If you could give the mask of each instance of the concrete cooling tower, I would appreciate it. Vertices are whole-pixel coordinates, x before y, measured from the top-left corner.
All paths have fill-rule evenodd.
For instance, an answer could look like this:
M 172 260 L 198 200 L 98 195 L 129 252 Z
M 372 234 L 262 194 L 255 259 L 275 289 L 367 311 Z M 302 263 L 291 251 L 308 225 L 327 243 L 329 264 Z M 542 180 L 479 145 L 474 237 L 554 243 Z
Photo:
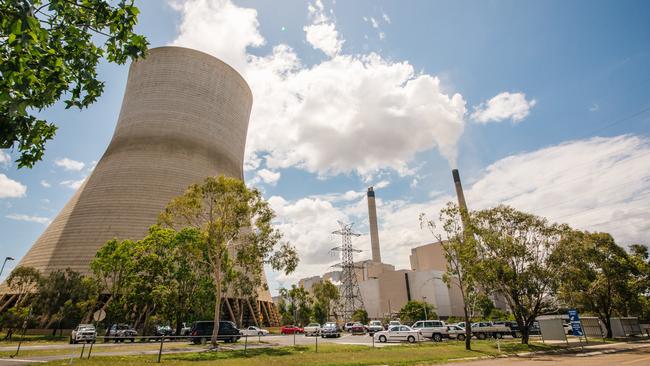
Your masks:
M 243 161 L 248 124 L 252 103 L 252 94 L 245 80 L 233 68 L 216 58 L 198 51 L 176 47 L 152 48 L 147 58 L 132 63 L 117 125 L 110 144 L 94 170 L 21 261 L 18 266 L 32 266 L 44 273 L 67 268 L 83 273 L 89 273 L 89 264 L 100 247 L 110 239 L 141 239 L 166 205 L 172 198 L 183 193 L 190 184 L 198 182 L 209 176 L 224 175 L 243 179 Z M 243 307 L 257 314 L 252 318 L 258 319 L 262 316 L 269 325 L 279 325 L 276 311 L 268 291 L 260 291 L 258 304 Z

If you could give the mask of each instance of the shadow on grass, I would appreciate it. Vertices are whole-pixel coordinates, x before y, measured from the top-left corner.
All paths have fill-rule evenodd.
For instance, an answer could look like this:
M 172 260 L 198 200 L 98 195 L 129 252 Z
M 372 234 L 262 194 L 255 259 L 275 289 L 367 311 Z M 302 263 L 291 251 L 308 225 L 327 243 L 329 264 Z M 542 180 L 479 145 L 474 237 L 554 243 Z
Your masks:
M 301 346 L 294 347 L 285 347 L 253 348 L 249 349 L 245 352 L 244 350 L 226 350 L 214 351 L 208 350 L 196 353 L 177 355 L 171 355 L 164 357 L 168 360 L 191 361 L 201 361 L 225 359 L 262 356 L 285 356 L 309 350 L 309 347 Z

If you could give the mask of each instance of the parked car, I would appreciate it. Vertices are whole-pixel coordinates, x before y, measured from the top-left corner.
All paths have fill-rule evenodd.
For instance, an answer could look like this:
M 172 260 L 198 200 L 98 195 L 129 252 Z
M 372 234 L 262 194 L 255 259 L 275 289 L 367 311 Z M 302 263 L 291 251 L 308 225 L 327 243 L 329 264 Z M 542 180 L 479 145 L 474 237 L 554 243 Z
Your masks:
M 94 325 L 90 324 L 79 324 L 72 332 L 70 336 L 69 343 L 74 344 L 81 342 L 85 342 L 90 343 L 96 341 L 96 330 Z
M 269 330 L 259 328 L 255 326 L 250 326 L 245 329 L 241 330 L 241 334 L 247 336 L 264 336 L 269 334 Z
M 564 331 L 566 335 L 573 335 L 573 331 L 571 323 L 564 323 L 563 325 Z
M 411 328 L 405 325 L 395 325 L 388 328 L 388 330 L 377 332 L 374 335 L 375 339 L 382 343 L 396 341 L 406 341 L 410 343 L 413 343 L 421 341 L 423 337 L 420 331 Z
M 281 334 L 285 335 L 290 334 L 297 334 L 304 333 L 304 329 L 300 327 L 293 325 L 286 325 L 282 327 L 281 328 Z
M 351 326 L 350 331 L 353 334 L 365 334 L 366 332 L 366 328 L 362 323 L 356 322 L 358 323 L 355 323 Z
M 465 340 L 466 336 L 466 329 L 461 327 L 457 325 L 447 325 L 447 334 L 450 339 L 456 339 L 460 341 L 461 341 Z
M 343 330 L 347 332 L 351 332 L 351 329 L 354 324 L 354 322 L 348 322 L 343 325 Z
M 385 329 L 388 330 L 390 327 L 398 325 L 401 325 L 401 322 L 398 320 L 394 320 L 392 321 L 388 321 L 390 322 L 386 325 Z
M 309 323 L 308 325 L 304 327 L 304 332 L 305 336 L 309 336 L 311 335 L 318 336 L 319 332 L 320 332 L 321 328 L 320 324 L 316 323 Z
M 154 334 L 157 338 L 164 337 L 168 337 L 173 335 L 173 329 L 168 325 L 156 325 L 154 329 Z
M 462 328 L 466 328 L 466 323 L 464 322 L 459 322 L 453 325 L 456 325 Z
M 512 332 L 510 328 L 504 325 L 494 325 L 489 322 L 478 322 L 476 323 L 472 323 L 471 328 L 472 335 L 479 339 L 485 339 L 489 337 L 492 338 L 499 339 L 503 337 L 503 335 L 508 335 Z
M 368 332 L 370 336 L 374 335 L 374 333 L 385 330 L 384 329 L 384 328 L 381 321 L 377 320 L 372 320 L 374 321 L 370 321 L 367 327 Z
M 324 338 L 331 338 L 329 337 L 339 338 L 341 335 L 341 331 L 339 327 L 336 323 L 332 322 L 326 322 L 322 327 L 320 331 L 321 337 Z
M 415 330 L 419 330 L 424 337 L 429 338 L 436 342 L 440 342 L 443 338 L 447 338 L 448 336 L 447 328 L 444 322 L 439 320 L 422 320 L 414 323 L 411 327 Z
M 137 331 L 130 326 L 125 324 L 113 324 L 108 328 L 106 333 L 106 337 L 104 341 L 107 342 L 112 338 L 115 343 L 120 342 L 124 342 L 125 340 L 129 340 L 134 343 L 135 338 L 138 334 Z
M 204 343 L 211 339 L 214 328 L 214 321 L 207 320 L 209 321 L 198 321 L 194 323 L 191 329 L 190 334 L 191 339 L 194 344 Z M 220 321 L 217 339 L 227 342 L 237 342 L 241 337 L 241 332 L 232 321 Z
M 186 324 L 187 323 L 183 322 L 180 331 L 179 335 L 183 336 L 187 336 L 189 335 L 191 331 L 191 327 Z

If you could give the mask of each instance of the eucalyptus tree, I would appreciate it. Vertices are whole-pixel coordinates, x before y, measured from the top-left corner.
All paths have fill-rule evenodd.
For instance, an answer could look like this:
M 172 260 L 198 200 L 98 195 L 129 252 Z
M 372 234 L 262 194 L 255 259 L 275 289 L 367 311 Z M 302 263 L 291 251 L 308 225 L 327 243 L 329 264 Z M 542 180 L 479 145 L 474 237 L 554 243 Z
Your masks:
M 442 232 L 439 232 L 433 220 L 428 220 L 424 214 L 419 215 L 421 226 L 429 229 L 441 245 L 446 261 L 446 271 L 442 278 L 448 287 L 455 287 L 459 290 L 463 303 L 463 316 L 466 326 L 465 348 L 471 351 L 471 319 L 476 308 L 475 304 L 479 295 L 478 286 L 475 269 L 477 258 L 476 242 L 472 224 L 472 214 L 462 209 L 450 202 L 440 212 L 439 219 L 441 223 Z
M 6 283 L 9 289 L 16 295 L 15 306 L 18 307 L 22 306 L 28 296 L 36 290 L 42 278 L 41 273 L 35 268 L 27 266 L 19 266 L 13 270 L 6 280 Z
M 635 275 L 639 273 L 632 257 L 628 255 L 624 249 L 616 244 L 612 236 L 606 233 L 593 233 L 577 231 L 571 231 L 565 238 L 556 255 L 556 259 L 559 269 L 562 273 L 559 291 L 560 298 L 567 304 L 578 308 L 584 311 L 595 313 L 605 325 L 608 339 L 612 337 L 611 318 L 614 314 L 626 316 L 629 308 L 638 304 L 640 287 L 635 286 Z
M 312 291 L 317 302 L 314 306 L 315 309 L 317 304 L 320 310 L 321 307 L 325 315 L 326 320 L 329 320 L 330 316 L 332 312 L 332 308 L 336 306 L 340 299 L 340 293 L 337 287 L 330 280 L 324 280 L 326 281 L 316 283 L 312 285 Z
M 510 207 L 503 205 L 480 211 L 472 216 L 472 225 L 475 233 L 477 258 L 474 277 L 484 290 L 491 290 L 504 297 L 522 333 L 522 343 L 527 345 L 529 338 L 529 330 L 538 315 L 558 309 L 554 294 L 562 275 L 562 271 L 557 271 L 552 258 L 554 252 L 567 231 L 568 227 L 549 223 L 546 219 L 518 211 Z
M 206 262 L 209 267 L 213 282 L 216 299 L 214 309 L 214 328 L 211 340 L 213 346 L 217 346 L 217 341 L 221 311 L 222 298 L 227 296 L 232 273 L 244 268 L 253 277 L 248 284 L 253 288 L 261 279 L 262 269 L 252 271 L 253 266 L 266 264 L 276 270 L 283 270 L 288 273 L 294 270 L 298 261 L 295 249 L 287 243 L 281 242 L 281 236 L 272 224 L 274 213 L 257 189 L 248 189 L 242 180 L 228 177 L 219 176 L 206 178 L 202 183 L 191 185 L 184 194 L 172 200 L 160 216 L 160 223 L 179 230 L 187 227 L 199 230 L 202 235 L 202 241 L 206 248 Z M 234 254 L 241 251 L 242 255 Z
M 46 142 L 53 139 L 57 128 L 56 124 L 40 117 L 37 112 L 52 105 L 65 96 L 65 108 L 77 107 L 84 108 L 95 102 L 103 92 L 104 84 L 97 76 L 97 67 L 102 58 L 114 63 L 121 64 L 145 55 L 148 43 L 144 37 L 133 32 L 139 11 L 133 4 L 133 0 L 116 1 L 94 0 L 0 0 L 0 93 L 0 149 L 16 147 L 20 154 L 17 160 L 19 167 L 31 167 L 43 157 Z

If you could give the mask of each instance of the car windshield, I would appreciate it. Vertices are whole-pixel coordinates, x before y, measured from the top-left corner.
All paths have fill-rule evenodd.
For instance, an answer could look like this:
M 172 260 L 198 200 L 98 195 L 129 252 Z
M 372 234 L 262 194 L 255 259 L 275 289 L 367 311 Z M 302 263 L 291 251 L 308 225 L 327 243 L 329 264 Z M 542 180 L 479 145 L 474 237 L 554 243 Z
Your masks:
M 309 323 L 308 326 L 311 327 L 318 327 L 321 326 L 317 323 Z
M 370 324 L 373 325 L 381 325 L 381 322 L 379 321 L 371 321 Z

